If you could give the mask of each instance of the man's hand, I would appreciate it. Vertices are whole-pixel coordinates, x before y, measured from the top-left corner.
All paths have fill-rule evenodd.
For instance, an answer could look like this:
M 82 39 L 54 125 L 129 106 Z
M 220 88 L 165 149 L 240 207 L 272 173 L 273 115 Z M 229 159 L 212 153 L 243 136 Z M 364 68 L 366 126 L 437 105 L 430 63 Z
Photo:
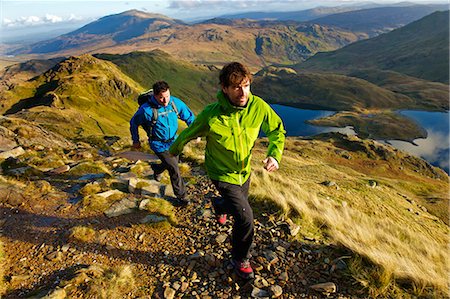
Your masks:
M 137 149 L 137 150 L 141 149 L 141 145 L 140 142 L 135 142 L 137 143 L 133 143 L 132 146 L 133 149 Z
M 276 159 L 272 157 L 268 156 L 270 157 L 268 157 L 262 161 L 264 164 L 264 170 L 265 168 L 268 172 L 272 172 L 275 171 L 279 169 L 279 165 Z

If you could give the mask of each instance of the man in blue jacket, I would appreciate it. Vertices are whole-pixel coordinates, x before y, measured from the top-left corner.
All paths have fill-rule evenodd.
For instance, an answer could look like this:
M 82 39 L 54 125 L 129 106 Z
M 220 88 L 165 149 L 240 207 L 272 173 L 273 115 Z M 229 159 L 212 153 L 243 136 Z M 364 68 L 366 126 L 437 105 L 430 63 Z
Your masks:
M 159 181 L 163 172 L 168 169 L 172 186 L 179 205 L 186 205 L 190 202 L 186 197 L 186 188 L 178 166 L 179 157 L 171 155 L 168 151 L 177 136 L 178 124 L 178 117 L 182 120 L 189 126 L 194 120 L 194 114 L 184 102 L 177 98 L 170 95 L 169 84 L 164 81 L 158 81 L 153 86 L 153 94 L 149 93 L 146 97 L 148 98 L 139 108 L 130 121 L 130 128 L 133 144 L 133 148 L 137 149 L 141 148 L 139 137 L 138 127 L 142 126 L 147 133 L 150 147 L 163 163 L 152 165 L 154 172 L 154 178 Z

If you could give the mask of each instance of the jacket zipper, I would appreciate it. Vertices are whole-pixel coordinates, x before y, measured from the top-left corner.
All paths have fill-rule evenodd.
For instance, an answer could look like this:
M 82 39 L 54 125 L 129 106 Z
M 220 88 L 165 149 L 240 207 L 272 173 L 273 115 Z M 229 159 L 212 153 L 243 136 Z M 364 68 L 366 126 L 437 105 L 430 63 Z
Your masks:
M 244 161 L 241 157 L 240 154 L 242 154 L 244 152 L 241 133 L 241 129 L 239 121 L 239 114 L 237 111 L 236 116 L 236 120 L 237 124 L 238 132 L 237 136 L 235 136 L 239 141 L 240 149 L 241 150 L 237 152 L 238 160 L 241 159 L 241 169 L 239 172 L 239 180 L 241 187 L 243 183 L 242 180 L 242 171 L 244 168 Z

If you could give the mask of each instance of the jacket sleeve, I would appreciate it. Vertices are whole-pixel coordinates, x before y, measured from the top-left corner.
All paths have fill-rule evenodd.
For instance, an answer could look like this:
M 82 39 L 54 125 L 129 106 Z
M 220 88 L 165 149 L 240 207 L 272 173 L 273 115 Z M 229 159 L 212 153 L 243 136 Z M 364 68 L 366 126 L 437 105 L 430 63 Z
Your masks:
M 282 121 L 280 117 L 276 113 L 268 104 L 264 102 L 264 106 L 265 116 L 262 125 L 262 129 L 264 133 L 265 133 L 269 140 L 268 151 L 267 156 L 270 156 L 274 158 L 280 163 L 284 147 L 285 137 L 286 132 Z
M 194 114 L 186 104 L 182 101 L 176 98 L 175 103 L 178 110 L 179 118 L 183 121 L 189 126 L 192 124 L 195 118 Z
M 207 134 L 209 125 L 208 123 L 209 117 L 208 106 L 193 121 L 191 125 L 183 131 L 181 133 L 170 147 L 169 152 L 174 155 L 179 155 L 182 151 L 185 145 L 191 140 L 201 136 L 205 136 Z
M 141 106 L 136 112 L 130 121 L 130 131 L 133 143 L 138 143 L 139 141 L 139 129 L 138 131 L 139 126 L 144 124 L 145 119 L 145 115 L 144 110 Z

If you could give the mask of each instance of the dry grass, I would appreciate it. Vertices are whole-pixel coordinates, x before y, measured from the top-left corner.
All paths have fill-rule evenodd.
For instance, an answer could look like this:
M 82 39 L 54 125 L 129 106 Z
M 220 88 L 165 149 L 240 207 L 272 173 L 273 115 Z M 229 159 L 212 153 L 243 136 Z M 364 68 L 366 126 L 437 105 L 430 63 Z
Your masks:
M 310 156 L 301 159 L 295 151 L 286 151 L 282 163 L 282 167 L 278 172 L 269 174 L 256 162 L 262 160 L 264 153 L 261 149 L 255 151 L 251 193 L 255 199 L 269 199 L 282 209 L 286 215 L 299 218 L 303 234 L 315 237 L 326 234 L 331 242 L 347 247 L 377 267 L 376 271 L 368 267 L 361 268 L 354 275 L 369 291 L 372 296 L 396 296 L 395 280 L 407 280 L 414 286 L 412 292 L 423 293 L 429 286 L 433 291 L 448 295 L 449 256 L 448 252 L 449 236 L 449 229 L 443 222 L 414 206 L 398 193 L 397 187 L 381 185 L 375 188 L 369 187 L 366 175 L 347 168 L 325 163 L 321 156 L 321 151 L 329 151 L 328 145 L 318 143 L 313 144 L 318 158 Z M 335 181 L 339 188 L 320 185 L 325 180 Z M 382 175 L 370 178 L 383 182 Z
M 116 268 L 106 268 L 96 265 L 92 265 L 89 267 L 78 270 L 73 278 L 69 280 L 61 282 L 59 286 L 50 292 L 43 298 L 90 298 L 113 299 L 125 298 L 127 294 L 133 290 L 135 284 L 135 280 L 132 269 L 129 265 Z
M 76 240 L 84 242 L 91 242 L 95 240 L 97 235 L 96 231 L 92 228 L 84 226 L 76 226 L 71 229 L 71 233 L 70 234 L 69 239 L 74 240 Z
M 85 185 L 82 189 L 80 189 L 79 193 L 84 196 L 92 195 L 93 194 L 98 193 L 101 191 L 101 187 L 99 183 L 97 182 L 92 182 L 94 183 L 89 183 Z
M 177 225 L 178 222 L 175 214 L 173 205 L 166 200 L 161 198 L 150 198 L 150 200 L 146 206 L 145 209 L 151 213 L 156 214 L 167 217 L 169 223 L 173 225 Z
M 68 174 L 73 175 L 97 174 L 104 173 L 108 175 L 110 175 L 110 171 L 109 170 L 102 162 L 95 161 L 87 161 L 79 164 L 69 170 Z

